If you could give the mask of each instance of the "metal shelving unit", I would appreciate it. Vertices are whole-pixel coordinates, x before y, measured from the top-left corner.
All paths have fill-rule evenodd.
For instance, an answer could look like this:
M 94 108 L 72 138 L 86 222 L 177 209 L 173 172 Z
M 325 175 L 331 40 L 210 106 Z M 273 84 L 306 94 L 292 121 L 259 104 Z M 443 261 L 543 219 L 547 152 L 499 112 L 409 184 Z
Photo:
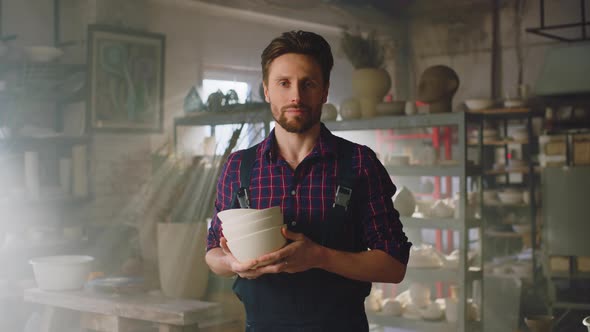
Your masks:
M 451 176 L 459 178 L 459 187 L 462 194 L 459 201 L 459 213 L 453 218 L 424 218 L 402 217 L 402 222 L 406 228 L 443 229 L 455 230 L 459 233 L 460 255 L 458 268 L 408 268 L 405 280 L 433 284 L 439 282 L 451 282 L 461 286 L 459 290 L 459 320 L 455 323 L 450 323 L 444 320 L 435 322 L 422 320 L 414 320 L 401 317 L 394 317 L 373 313 L 368 313 L 369 321 L 380 325 L 404 328 L 420 331 L 482 331 L 483 314 L 480 314 L 480 321 L 468 321 L 467 293 L 465 288 L 475 280 L 481 280 L 481 291 L 483 304 L 483 278 L 482 267 L 468 267 L 469 230 L 473 228 L 479 228 L 479 240 L 483 240 L 481 232 L 482 221 L 466 216 L 467 197 L 467 177 L 479 177 L 481 172 L 479 167 L 468 164 L 466 151 L 467 147 L 466 127 L 468 122 L 477 122 L 481 119 L 480 115 L 460 112 L 454 113 L 429 114 L 423 114 L 407 116 L 383 116 L 370 119 L 325 122 L 326 126 L 333 132 L 342 131 L 360 131 L 384 129 L 409 129 L 429 127 L 457 127 L 458 139 L 456 147 L 459 152 L 460 159 L 451 165 L 414 166 L 386 166 L 390 175 L 401 176 Z
M 513 120 L 524 121 L 528 136 L 526 140 L 519 140 L 501 139 L 488 141 L 479 136 L 480 144 L 471 146 L 479 149 L 480 156 L 484 156 L 487 149 L 503 149 L 505 160 L 508 161 L 510 152 L 509 145 L 520 144 L 527 164 L 522 167 L 512 169 L 508 168 L 498 170 L 494 169 L 482 169 L 483 177 L 491 183 L 500 188 L 509 187 L 514 184 L 509 181 L 510 174 L 521 174 L 523 178 L 522 186 L 529 194 L 529 204 L 520 203 L 514 204 L 508 204 L 497 202 L 486 202 L 482 208 L 484 219 L 489 218 L 490 212 L 496 213 L 501 210 L 528 212 L 528 218 L 531 225 L 530 241 L 531 245 L 533 272 L 532 279 L 537 280 L 538 265 L 536 240 L 537 236 L 537 227 L 536 223 L 537 205 L 535 194 L 535 189 L 538 185 L 536 177 L 540 174 L 541 169 L 533 160 L 537 138 L 533 135 L 532 122 L 533 117 L 544 116 L 544 113 L 528 108 L 519 108 L 515 109 L 488 109 L 475 112 L 481 117 L 480 134 L 484 121 L 500 123 L 501 132 L 507 135 L 509 122 Z M 485 236 L 500 239 L 520 239 L 524 237 L 517 233 L 485 230 Z M 497 183 L 493 178 L 504 175 L 506 183 Z M 487 167 L 486 163 L 482 162 L 483 168 Z

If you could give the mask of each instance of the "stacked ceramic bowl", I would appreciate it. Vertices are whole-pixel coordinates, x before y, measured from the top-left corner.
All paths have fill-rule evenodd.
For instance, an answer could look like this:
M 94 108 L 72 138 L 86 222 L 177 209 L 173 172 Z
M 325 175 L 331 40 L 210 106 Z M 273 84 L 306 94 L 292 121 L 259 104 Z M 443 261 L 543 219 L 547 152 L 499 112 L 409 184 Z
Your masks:
M 223 234 L 227 241 L 227 245 L 236 259 L 241 262 L 244 262 L 255 259 L 265 254 L 278 250 L 286 244 L 286 240 L 281 233 L 281 228 L 283 225 L 283 216 L 279 206 L 265 209 L 230 209 L 219 212 L 218 216 L 222 223 Z

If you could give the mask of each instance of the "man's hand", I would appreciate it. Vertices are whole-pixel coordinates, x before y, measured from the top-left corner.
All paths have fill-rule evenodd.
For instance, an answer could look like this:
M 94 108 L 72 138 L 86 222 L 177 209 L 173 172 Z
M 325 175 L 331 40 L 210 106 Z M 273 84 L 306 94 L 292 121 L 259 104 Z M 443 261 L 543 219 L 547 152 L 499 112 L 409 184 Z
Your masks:
M 234 257 L 231 251 L 227 245 L 227 241 L 223 236 L 220 240 L 220 245 L 226 258 L 229 260 L 229 265 L 232 271 L 237 274 L 241 277 L 247 279 L 252 279 L 256 278 L 262 274 L 258 272 L 254 267 L 259 263 L 257 259 L 241 263 Z
M 312 241 L 301 233 L 290 232 L 285 226 L 280 230 L 285 238 L 294 242 L 274 252 L 264 255 L 255 260 L 263 263 L 268 261 L 277 262 L 270 265 L 264 266 L 256 269 L 260 274 L 285 272 L 292 273 L 300 272 L 308 270 L 312 268 L 317 268 L 321 266 L 323 257 L 323 247 Z

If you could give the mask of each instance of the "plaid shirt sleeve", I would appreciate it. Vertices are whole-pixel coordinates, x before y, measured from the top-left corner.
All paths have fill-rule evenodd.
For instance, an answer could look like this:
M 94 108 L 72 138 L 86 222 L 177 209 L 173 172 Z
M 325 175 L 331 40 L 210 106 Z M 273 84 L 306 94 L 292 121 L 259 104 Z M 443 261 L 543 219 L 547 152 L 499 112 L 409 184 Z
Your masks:
M 393 207 L 392 196 L 396 193 L 396 188 L 386 170 L 373 151 L 366 147 L 360 147 L 359 156 L 361 186 L 365 186 L 365 188 L 361 187 L 361 192 L 366 193 L 366 213 L 363 214 L 363 221 L 365 236 L 365 241 L 370 249 L 378 249 L 388 253 L 402 263 L 407 264 L 409 256 L 409 252 L 411 244 L 403 231 L 403 228 L 398 211 Z
M 241 154 L 239 150 L 238 152 L 231 154 L 223 167 L 217 183 L 217 196 L 215 202 L 215 210 L 208 233 L 207 244 L 207 251 L 214 248 L 220 247 L 220 239 L 222 236 L 221 222 L 217 216 L 218 212 L 231 208 L 234 190 L 235 191 L 238 184 L 237 177 L 239 173 L 239 168 L 241 160 Z

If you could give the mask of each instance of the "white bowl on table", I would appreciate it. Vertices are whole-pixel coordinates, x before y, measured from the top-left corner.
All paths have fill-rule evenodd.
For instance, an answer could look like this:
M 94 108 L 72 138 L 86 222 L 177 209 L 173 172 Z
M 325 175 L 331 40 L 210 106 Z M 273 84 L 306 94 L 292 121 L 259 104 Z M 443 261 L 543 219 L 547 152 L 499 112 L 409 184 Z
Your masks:
M 90 256 L 74 255 L 66 255 L 62 256 L 50 256 L 35 258 L 30 260 L 38 287 L 42 290 L 58 291 L 63 290 L 73 290 L 83 288 L 89 274 L 92 270 L 92 265 L 94 258 Z
M 513 108 L 524 107 L 525 104 L 523 100 L 517 99 L 508 99 L 504 101 L 504 107 L 509 108 Z
M 514 231 L 515 232 L 522 235 L 531 233 L 531 230 L 532 228 L 530 224 L 514 224 L 513 223 L 512 228 Z
M 505 204 L 517 204 L 522 203 L 523 196 L 521 191 L 504 191 L 502 192 L 498 192 L 498 196 L 500 201 Z
M 483 110 L 491 107 L 494 105 L 494 101 L 490 99 L 485 99 L 481 98 L 479 99 L 469 99 L 465 100 L 465 104 L 469 110 L 475 111 L 476 110 Z
M 51 62 L 56 60 L 63 55 L 64 52 L 60 49 L 55 47 L 47 46 L 32 46 L 25 48 L 25 53 L 28 59 L 33 62 L 37 62 L 44 63 Z
M 249 261 L 257 258 L 261 256 L 275 251 L 281 248 L 287 243 L 281 232 L 282 225 L 277 227 L 274 227 L 231 240 L 226 243 L 236 259 L 241 262 Z

